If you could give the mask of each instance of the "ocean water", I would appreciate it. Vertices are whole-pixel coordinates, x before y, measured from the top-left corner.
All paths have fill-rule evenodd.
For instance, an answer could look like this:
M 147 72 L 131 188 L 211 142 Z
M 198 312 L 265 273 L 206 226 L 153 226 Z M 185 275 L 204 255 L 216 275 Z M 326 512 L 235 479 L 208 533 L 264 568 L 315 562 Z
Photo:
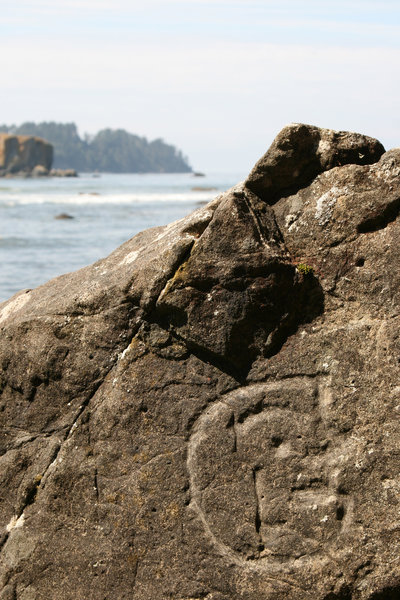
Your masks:
M 77 178 L 21 179 L 0 179 L 0 303 L 21 289 L 33 288 L 58 275 L 78 269 L 106 256 L 118 246 L 139 232 L 150 227 L 167 224 L 188 214 L 233 185 L 244 179 L 245 173 L 218 174 L 197 177 L 189 174 L 82 174 Z M 72 219 L 56 219 L 62 213 L 68 214 Z M 195 187 L 216 189 L 194 190 Z

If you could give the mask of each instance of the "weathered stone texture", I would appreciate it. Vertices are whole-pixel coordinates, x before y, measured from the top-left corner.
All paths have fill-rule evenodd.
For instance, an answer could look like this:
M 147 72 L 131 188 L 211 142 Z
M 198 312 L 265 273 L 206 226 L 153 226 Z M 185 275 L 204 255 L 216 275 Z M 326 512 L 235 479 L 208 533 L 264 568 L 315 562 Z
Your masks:
M 376 162 L 384 152 L 384 147 L 375 139 L 355 133 L 329 130 L 302 124 L 293 124 L 286 127 L 280 132 L 267 152 L 256 164 L 246 181 L 246 185 L 268 203 L 274 203 L 280 198 L 296 192 L 301 188 L 306 187 L 318 175 L 335 167 L 349 164 L 366 165 Z
M 30 136 L 19 136 L 10 134 L 0 133 L 0 175 L 15 174 L 32 174 L 36 176 L 48 175 L 52 164 L 53 156 L 53 146 L 49 143 L 42 139 Z
M 384 153 L 380 143 L 360 135 L 296 125 L 284 129 L 248 179 L 181 221 L 139 234 L 105 259 L 75 273 L 59 277 L 35 290 L 22 292 L 0 306 L 1 424 L 0 452 L 1 600 L 75 599 L 190 600 L 394 600 L 400 597 L 400 319 L 399 315 L 400 149 Z

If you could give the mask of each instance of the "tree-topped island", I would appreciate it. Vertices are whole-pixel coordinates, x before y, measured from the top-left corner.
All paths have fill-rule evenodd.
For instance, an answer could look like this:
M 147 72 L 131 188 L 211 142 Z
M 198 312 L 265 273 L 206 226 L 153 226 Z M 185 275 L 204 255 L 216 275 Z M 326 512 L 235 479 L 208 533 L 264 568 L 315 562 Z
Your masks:
M 86 135 L 81 139 L 74 123 L 44 122 L 40 123 L 26 122 L 19 126 L 0 125 L 0 131 L 18 135 L 35 136 L 45 139 L 54 146 L 54 155 L 53 168 L 58 169 L 73 169 L 83 172 L 91 172 L 96 171 L 120 173 L 184 173 L 192 171 L 187 158 L 175 147 L 166 143 L 161 139 L 151 141 L 121 129 L 105 129 L 92 136 Z

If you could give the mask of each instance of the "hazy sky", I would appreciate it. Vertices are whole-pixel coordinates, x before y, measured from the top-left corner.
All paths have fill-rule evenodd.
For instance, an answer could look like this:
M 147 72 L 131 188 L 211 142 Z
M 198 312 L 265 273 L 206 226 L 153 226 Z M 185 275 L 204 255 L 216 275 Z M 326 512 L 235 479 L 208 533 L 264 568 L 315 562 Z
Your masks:
M 336 129 L 351 129 L 379 138 L 387 148 L 400 145 L 400 0 L 107 0 L 0 0 L 1 17 L 0 26 L 0 123 L 51 120 L 77 123 L 80 133 L 93 133 L 104 127 L 123 128 L 151 139 L 159 137 L 178 146 L 189 158 L 193 168 L 211 171 L 247 171 L 267 148 L 278 131 L 288 122 L 303 122 Z

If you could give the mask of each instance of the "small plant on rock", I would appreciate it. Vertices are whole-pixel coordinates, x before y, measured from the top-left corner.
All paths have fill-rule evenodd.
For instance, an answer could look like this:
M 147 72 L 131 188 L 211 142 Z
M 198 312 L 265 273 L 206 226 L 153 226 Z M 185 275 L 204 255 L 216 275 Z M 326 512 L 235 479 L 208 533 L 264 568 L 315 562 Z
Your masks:
M 309 275 L 313 274 L 314 269 L 311 266 L 304 263 L 300 263 L 298 264 L 297 265 L 297 270 L 304 275 Z

